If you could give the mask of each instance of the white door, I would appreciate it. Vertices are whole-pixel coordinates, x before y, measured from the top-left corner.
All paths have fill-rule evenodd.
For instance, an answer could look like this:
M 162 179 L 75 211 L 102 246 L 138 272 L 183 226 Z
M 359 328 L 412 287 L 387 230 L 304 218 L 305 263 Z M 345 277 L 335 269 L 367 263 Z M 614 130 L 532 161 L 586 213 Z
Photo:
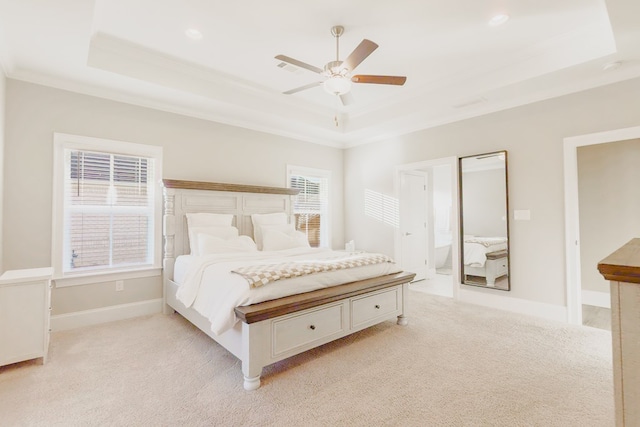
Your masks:
M 415 280 L 424 280 L 427 276 L 427 230 L 426 226 L 427 216 L 427 193 L 426 189 L 427 179 L 425 174 L 417 172 L 403 172 L 401 178 L 401 198 L 400 202 L 401 218 L 400 224 L 401 238 L 401 262 L 403 270 L 416 273 Z

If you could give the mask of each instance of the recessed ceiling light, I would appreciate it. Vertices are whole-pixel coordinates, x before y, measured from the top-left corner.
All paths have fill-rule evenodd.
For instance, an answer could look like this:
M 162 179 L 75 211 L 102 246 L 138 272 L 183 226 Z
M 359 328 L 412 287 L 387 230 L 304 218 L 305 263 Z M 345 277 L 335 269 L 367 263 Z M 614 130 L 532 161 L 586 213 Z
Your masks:
M 194 28 L 190 28 L 186 30 L 185 31 L 185 35 L 190 38 L 194 40 L 199 40 L 203 38 L 203 34 L 198 30 Z
M 505 14 L 497 14 L 490 19 L 488 24 L 491 26 L 497 26 L 501 25 L 505 23 L 509 20 L 509 15 Z
M 620 61 L 614 61 L 616 62 L 611 62 L 604 65 L 603 66 L 603 71 L 612 71 L 619 68 L 622 64 Z

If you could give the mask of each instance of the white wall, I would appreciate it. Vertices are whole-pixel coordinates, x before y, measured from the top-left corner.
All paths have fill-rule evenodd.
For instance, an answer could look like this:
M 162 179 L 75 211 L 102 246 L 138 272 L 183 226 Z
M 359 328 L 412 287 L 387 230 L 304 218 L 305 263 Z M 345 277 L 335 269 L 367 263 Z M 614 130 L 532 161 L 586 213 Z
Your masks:
M 0 66 L 0 272 L 4 272 L 3 252 L 2 243 L 4 240 L 2 223 L 3 224 L 4 199 L 3 195 L 4 183 L 4 164 L 5 130 L 5 115 L 6 93 L 6 79 L 1 63 Z
M 51 226 L 53 133 L 58 132 L 162 146 L 164 150 L 164 178 L 286 187 L 286 164 L 331 170 L 332 176 L 332 242 L 337 247 L 344 247 L 343 218 L 343 155 L 341 150 L 263 133 L 74 93 L 9 79 L 6 88 L 7 107 L 5 152 L 5 186 L 4 233 L 5 268 L 9 269 L 47 266 L 51 264 Z M 116 293 L 113 282 L 53 289 L 53 313 L 60 314 L 158 298 L 162 295 L 160 278 L 125 280 L 125 291 Z
M 433 166 L 433 198 L 434 220 L 434 232 L 450 236 L 453 219 L 451 214 L 453 190 L 451 183 L 451 168 L 449 165 Z
M 364 215 L 364 190 L 376 191 L 394 197 L 394 167 L 398 165 L 453 156 L 465 156 L 508 149 L 509 161 L 509 194 L 511 222 L 511 293 L 475 288 L 465 287 L 465 292 L 490 293 L 498 298 L 511 297 L 558 306 L 566 305 L 565 291 L 563 164 L 563 138 L 571 136 L 640 125 L 640 78 L 624 82 L 413 133 L 374 144 L 355 147 L 345 151 L 345 228 L 350 238 L 354 238 L 362 249 L 393 254 L 394 234 L 391 227 Z M 531 221 L 513 221 L 513 209 L 530 209 Z
M 609 293 L 609 284 L 597 270 L 596 264 L 633 238 L 640 236 L 640 164 L 640 140 L 634 140 L 578 147 L 577 151 L 579 187 L 581 284 L 583 290 L 595 291 Z

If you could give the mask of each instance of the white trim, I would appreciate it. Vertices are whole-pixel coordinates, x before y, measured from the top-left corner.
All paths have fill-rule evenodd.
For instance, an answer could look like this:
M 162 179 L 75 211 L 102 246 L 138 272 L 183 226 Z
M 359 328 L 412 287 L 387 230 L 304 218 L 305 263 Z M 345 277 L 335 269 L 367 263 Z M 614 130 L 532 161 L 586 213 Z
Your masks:
M 156 183 L 154 190 L 154 252 L 153 265 L 143 267 L 143 269 L 160 269 L 162 264 L 162 212 L 163 202 L 162 183 L 163 147 L 150 145 L 54 132 L 53 139 L 53 169 L 52 232 L 51 249 L 52 265 L 54 269 L 54 279 L 69 279 L 68 283 L 83 284 L 111 280 L 109 279 L 101 280 L 113 273 L 136 272 L 141 267 L 129 269 L 110 269 L 99 272 L 79 272 L 65 275 L 62 269 L 64 260 L 63 247 L 63 231 L 62 223 L 64 216 L 64 204 L 63 200 L 64 188 L 64 149 L 72 149 L 103 152 L 113 154 L 120 154 L 153 158 Z M 67 286 L 67 280 L 62 280 L 59 286 Z M 100 281 L 92 277 L 102 277 Z M 78 280 L 82 277 L 86 277 L 86 280 Z
M 565 323 L 567 319 L 567 308 L 563 306 L 549 304 L 523 299 L 510 297 L 503 294 L 498 295 L 491 293 L 481 292 L 464 289 L 460 289 L 459 296 L 460 301 L 492 308 L 502 310 L 533 316 Z
M 640 137 L 640 126 L 632 127 L 583 135 L 564 138 L 565 144 L 569 144 L 575 147 L 593 145 L 597 144 L 622 141 L 636 139 Z
M 163 147 L 108 139 L 93 137 L 68 134 L 55 132 L 54 135 L 54 143 L 56 146 L 62 144 L 67 148 L 90 151 L 98 150 L 105 153 L 134 155 L 148 157 L 161 157 L 163 152 Z
M 162 268 L 150 268 L 152 269 L 134 270 L 130 270 L 118 272 L 101 273 L 90 275 L 85 274 L 76 276 L 70 276 L 54 279 L 55 287 L 58 288 L 108 282 L 119 280 L 126 280 L 150 277 L 162 277 Z
M 5 32 L 1 30 L 6 27 L 0 23 L 0 71 L 1 77 L 8 77 L 10 73 L 14 70 L 14 62 L 10 51 L 8 47 L 8 43 Z
M 582 304 L 587 305 L 606 308 L 611 308 L 611 297 L 609 292 L 582 290 Z
M 52 331 L 61 331 L 110 322 L 158 313 L 162 312 L 163 298 L 155 299 L 88 310 L 57 315 L 51 316 L 51 327 Z
M 453 218 L 451 225 L 452 231 L 452 270 L 453 292 L 453 299 L 459 299 L 460 284 L 459 253 L 460 255 L 459 243 L 460 239 L 459 234 L 460 225 L 459 222 L 458 167 L 458 158 L 454 156 L 444 158 L 415 162 L 396 166 L 394 176 L 394 185 L 396 198 L 400 201 L 401 189 L 401 176 L 403 172 L 413 170 L 422 170 L 438 166 L 449 165 L 451 168 L 452 212 Z M 401 259 L 401 229 L 397 228 L 394 234 L 394 257 L 397 261 Z
M 578 147 L 615 142 L 640 138 L 640 126 L 564 138 L 564 179 L 565 201 L 565 234 L 566 276 L 567 322 L 574 324 L 582 324 L 582 303 L 580 251 L 579 213 L 577 151 Z
M 578 189 L 577 152 L 577 145 L 570 144 L 565 138 L 564 147 L 564 179 L 565 201 L 565 250 L 566 268 L 565 267 L 566 278 L 567 322 L 578 325 L 582 324 L 581 291 L 580 285 L 581 281 L 581 274 L 579 236 L 579 212 Z

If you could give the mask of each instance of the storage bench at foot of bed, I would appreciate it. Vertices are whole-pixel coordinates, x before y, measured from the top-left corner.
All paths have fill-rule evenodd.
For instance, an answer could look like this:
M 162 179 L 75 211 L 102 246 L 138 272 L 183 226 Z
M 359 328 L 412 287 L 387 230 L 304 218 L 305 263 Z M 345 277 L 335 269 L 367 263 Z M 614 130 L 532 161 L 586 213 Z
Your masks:
M 408 283 L 416 276 L 412 273 L 397 273 L 342 285 L 262 303 L 236 308 L 236 314 L 242 321 L 242 369 L 244 377 L 244 388 L 248 390 L 257 389 L 260 385 L 260 376 L 263 367 L 374 325 L 397 317 L 397 324 L 406 325 L 406 299 Z
M 506 250 L 501 250 L 499 251 L 491 252 L 486 254 L 486 259 L 484 267 L 474 267 L 465 265 L 464 270 L 465 275 L 464 279 L 465 281 L 469 280 L 466 276 L 471 276 L 484 277 L 486 281 L 486 286 L 490 287 L 494 287 L 497 279 L 508 274 L 508 259 Z

